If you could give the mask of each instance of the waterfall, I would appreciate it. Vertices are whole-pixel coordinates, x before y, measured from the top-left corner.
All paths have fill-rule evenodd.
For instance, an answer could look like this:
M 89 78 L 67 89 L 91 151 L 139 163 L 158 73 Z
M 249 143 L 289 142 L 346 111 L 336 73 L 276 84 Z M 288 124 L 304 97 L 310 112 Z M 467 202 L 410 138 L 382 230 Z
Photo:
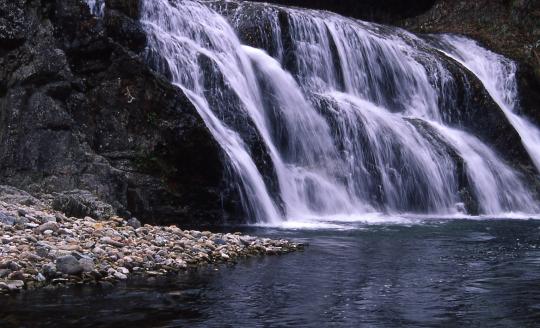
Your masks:
M 103 17 L 105 6 L 105 0 L 86 0 L 87 3 L 90 9 L 90 11 L 93 15 L 101 17 L 102 15 Z
M 147 60 L 154 69 L 164 74 L 185 92 L 226 154 L 248 216 L 258 222 L 277 223 L 283 220 L 293 221 L 332 218 L 360 217 L 375 213 L 394 215 L 407 213 L 433 215 L 478 214 L 501 215 L 508 212 L 535 213 L 539 210 L 537 201 L 521 173 L 515 170 L 485 141 L 466 130 L 449 123 L 441 106 L 451 104 L 457 82 L 433 47 L 426 42 L 402 30 L 346 18 L 326 12 L 233 1 L 143 0 L 141 22 L 148 36 Z M 519 132 L 531 155 L 539 146 L 527 138 L 511 108 L 514 95 L 502 96 L 509 88 L 485 84 L 487 89 Z M 485 82 L 492 80 L 491 71 L 483 75 L 463 56 L 457 59 L 474 72 Z M 271 161 L 261 164 L 253 150 L 262 147 Z M 485 53 L 478 51 L 467 55 L 486 61 L 493 60 Z M 277 195 L 272 190 L 272 181 L 277 187 Z
M 518 106 L 518 91 L 516 77 L 516 67 L 515 63 L 501 56 L 481 47 L 474 41 L 462 37 L 450 35 L 444 35 L 439 38 L 441 42 L 443 52 L 462 64 L 477 76 L 482 82 L 487 90 L 500 107 L 520 136 L 537 169 L 540 170 L 540 130 L 529 121 L 515 112 Z

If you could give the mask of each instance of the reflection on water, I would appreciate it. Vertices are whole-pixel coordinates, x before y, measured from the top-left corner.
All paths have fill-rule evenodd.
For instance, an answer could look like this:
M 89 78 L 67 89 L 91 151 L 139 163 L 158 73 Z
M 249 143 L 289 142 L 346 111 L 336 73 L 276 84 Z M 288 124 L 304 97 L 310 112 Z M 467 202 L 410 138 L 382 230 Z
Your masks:
M 462 221 L 458 220 L 413 225 L 379 225 L 344 231 L 320 230 L 303 231 L 267 229 L 248 229 L 250 233 L 291 238 L 308 242 L 310 246 L 303 252 L 284 256 L 250 259 L 234 265 L 203 269 L 173 277 L 149 280 L 136 280 L 112 287 L 77 287 L 29 292 L 13 297 L 0 298 L 0 327 L 76 326 L 81 327 L 111 326 L 156 327 L 324 327 L 328 326 L 343 327 L 443 326 L 532 327 L 540 320 L 540 221 Z

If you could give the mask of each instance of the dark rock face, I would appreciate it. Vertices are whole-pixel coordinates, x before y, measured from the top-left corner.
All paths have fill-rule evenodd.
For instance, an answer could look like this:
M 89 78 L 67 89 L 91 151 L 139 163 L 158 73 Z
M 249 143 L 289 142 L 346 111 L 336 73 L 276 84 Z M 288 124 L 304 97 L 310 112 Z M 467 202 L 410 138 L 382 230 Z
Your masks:
M 106 7 L 112 9 L 117 10 L 123 13 L 128 17 L 134 19 L 138 19 L 141 13 L 140 0 L 106 0 Z
M 186 223 L 215 222 L 222 214 L 221 194 L 223 189 L 224 163 L 223 154 L 194 108 L 183 93 L 147 67 L 141 55 L 146 38 L 136 19 L 138 15 L 138 0 L 109 0 L 104 19 L 97 19 L 90 14 L 87 5 L 79 0 L 35 1 L 15 0 L 0 0 L 0 154 L 0 181 L 36 194 L 46 194 L 84 189 L 83 193 L 110 204 L 123 216 L 135 215 L 148 221 Z M 57 198 L 57 205 L 77 210 L 75 214 L 97 216 L 87 201 L 64 194 Z
M 342 15 L 361 19 L 365 19 L 380 22 L 388 22 L 393 21 L 398 18 L 409 17 L 421 14 L 430 8 L 437 0 L 253 0 L 256 2 L 265 2 L 302 7 L 307 8 L 328 10 L 338 13 Z
M 536 172 L 532 159 L 521 142 L 521 138 L 510 122 L 476 76 L 460 64 L 440 54 L 440 58 L 444 63 L 445 67 L 453 76 L 455 83 L 451 91 L 440 105 L 444 121 L 451 125 L 470 132 L 494 148 L 500 156 L 515 167 L 523 168 L 528 172 Z
M 112 206 L 101 201 L 91 193 L 87 191 L 81 191 L 75 190 L 73 191 L 65 192 L 59 195 L 53 200 L 52 205 L 53 209 L 60 211 L 71 217 L 83 218 L 87 216 L 97 219 L 108 219 L 116 213 Z
M 463 1 L 445 0 L 437 0 L 435 5 L 431 9 L 420 15 L 392 22 L 410 30 L 423 33 L 452 33 L 465 35 L 479 41 L 488 48 L 504 55 L 518 62 L 518 80 L 521 98 L 522 111 L 537 123 L 540 123 L 540 1 L 536 0 L 467 0 Z

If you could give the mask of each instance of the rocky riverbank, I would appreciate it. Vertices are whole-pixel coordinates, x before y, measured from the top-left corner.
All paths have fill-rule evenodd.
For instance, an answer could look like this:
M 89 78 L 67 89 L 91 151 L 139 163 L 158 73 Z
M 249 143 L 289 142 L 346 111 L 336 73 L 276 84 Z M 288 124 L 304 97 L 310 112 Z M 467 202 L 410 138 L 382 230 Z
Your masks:
M 233 233 L 213 233 L 206 231 L 183 230 L 175 226 L 162 226 L 142 225 L 135 217 L 127 221 L 114 215 L 109 220 L 96 220 L 89 217 L 80 218 L 68 217 L 61 212 L 52 210 L 47 204 L 28 197 L 18 198 L 0 198 L 0 294 L 52 285 L 110 282 L 128 279 L 131 275 L 142 275 L 153 276 L 174 273 L 204 265 L 231 262 L 247 256 L 282 254 L 301 249 L 303 245 L 283 240 L 274 240 Z

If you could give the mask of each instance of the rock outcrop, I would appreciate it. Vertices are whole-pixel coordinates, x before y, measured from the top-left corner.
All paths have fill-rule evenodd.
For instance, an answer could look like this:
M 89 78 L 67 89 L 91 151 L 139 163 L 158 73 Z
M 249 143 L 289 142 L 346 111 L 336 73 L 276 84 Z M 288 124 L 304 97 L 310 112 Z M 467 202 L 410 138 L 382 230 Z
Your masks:
M 464 35 L 479 41 L 488 48 L 518 62 L 519 66 L 518 79 L 520 90 L 522 110 L 537 123 L 540 123 L 540 0 L 518 0 L 514 1 L 502 0 L 470 0 L 466 1 L 438 0 L 430 10 L 418 16 L 393 22 L 415 32 L 426 33 L 452 33 Z
M 104 19 L 96 19 L 82 0 L 0 0 L 0 164 L 0 182 L 18 187 L 33 194 L 52 194 L 59 209 L 71 209 L 74 216 L 93 216 L 94 211 L 78 197 L 79 205 L 72 195 L 53 195 L 62 192 L 76 190 L 113 206 L 113 210 L 125 217 L 135 215 L 148 222 L 166 223 L 170 221 L 195 223 L 214 222 L 222 217 L 221 193 L 228 189 L 223 186 L 224 162 L 221 150 L 210 134 L 196 110 L 179 89 L 149 69 L 141 56 L 147 39 L 137 20 L 139 2 L 128 0 L 108 0 Z
M 388 23 L 406 17 L 412 17 L 421 14 L 430 8 L 437 0 L 253 0 L 256 2 L 266 2 L 315 9 L 321 9 L 335 12 L 342 15 L 367 20 Z

